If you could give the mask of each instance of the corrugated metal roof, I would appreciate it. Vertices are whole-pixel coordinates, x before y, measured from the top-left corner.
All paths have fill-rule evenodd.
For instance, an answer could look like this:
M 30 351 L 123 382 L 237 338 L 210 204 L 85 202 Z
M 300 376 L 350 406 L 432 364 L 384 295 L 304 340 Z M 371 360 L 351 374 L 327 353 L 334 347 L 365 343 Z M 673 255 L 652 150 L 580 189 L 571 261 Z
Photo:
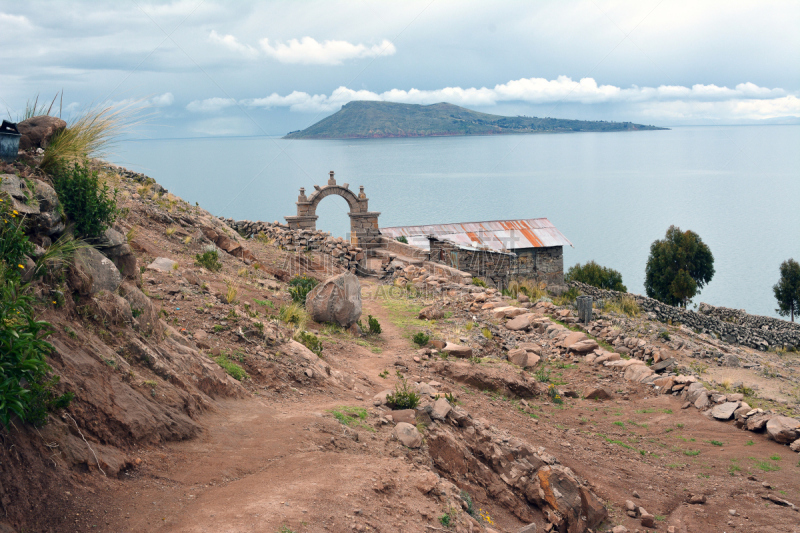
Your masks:
M 381 233 L 394 238 L 405 236 L 410 244 L 426 249 L 430 247 L 427 237 L 431 235 L 453 242 L 462 246 L 485 248 L 497 251 L 509 251 L 528 248 L 573 245 L 547 218 L 478 222 L 381 228 Z

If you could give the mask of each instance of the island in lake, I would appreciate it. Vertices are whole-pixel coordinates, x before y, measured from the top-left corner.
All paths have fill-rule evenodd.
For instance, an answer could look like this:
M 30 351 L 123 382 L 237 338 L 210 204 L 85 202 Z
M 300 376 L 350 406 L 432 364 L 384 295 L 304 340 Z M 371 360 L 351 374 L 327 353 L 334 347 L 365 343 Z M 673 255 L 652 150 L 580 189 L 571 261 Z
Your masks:
M 543 133 L 598 132 L 653 130 L 663 130 L 667 128 L 623 122 L 591 121 L 518 116 L 509 117 L 478 112 L 448 103 L 440 103 L 428 105 L 407 104 L 379 101 L 354 101 L 345 105 L 336 113 L 303 130 L 295 131 L 286 135 L 284 139 L 341 139 L 481 135 Z

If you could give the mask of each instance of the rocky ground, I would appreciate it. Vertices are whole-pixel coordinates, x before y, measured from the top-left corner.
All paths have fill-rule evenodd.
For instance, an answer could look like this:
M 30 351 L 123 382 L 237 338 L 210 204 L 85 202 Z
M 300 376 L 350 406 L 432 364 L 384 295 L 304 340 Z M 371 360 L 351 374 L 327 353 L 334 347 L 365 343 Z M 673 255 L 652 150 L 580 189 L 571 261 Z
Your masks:
M 381 334 L 355 335 L 337 327 L 312 322 L 306 327 L 322 340 L 321 358 L 293 339 L 294 328 L 278 319 L 279 309 L 291 301 L 286 284 L 299 271 L 321 280 L 344 271 L 323 255 L 288 252 L 267 239 L 244 239 L 199 206 L 191 206 L 140 175 L 106 167 L 105 178 L 118 189 L 123 213 L 105 248 L 118 270 L 104 275 L 88 256 L 61 279 L 37 285 L 43 318 L 54 324 L 52 366 L 77 399 L 42 428 L 15 425 L 3 434 L 0 499 L 11 531 L 313 531 L 541 531 L 800 531 L 800 457 L 788 446 L 793 428 L 775 428 L 780 416 L 797 416 L 796 354 L 752 351 L 679 327 L 602 310 L 588 328 L 580 327 L 570 306 L 512 300 L 478 287 L 454 287 L 418 272 L 390 284 L 363 277 L 363 314 L 378 318 Z M 391 412 L 384 396 L 404 379 L 423 396 L 420 410 Z M 220 250 L 221 269 L 213 271 L 196 264 L 196 256 L 213 246 Z M 47 184 L 47 178 L 21 163 L 0 170 Z M 429 334 L 432 344 L 421 349 L 410 340 L 419 331 Z M 239 364 L 248 375 L 228 375 L 218 362 Z

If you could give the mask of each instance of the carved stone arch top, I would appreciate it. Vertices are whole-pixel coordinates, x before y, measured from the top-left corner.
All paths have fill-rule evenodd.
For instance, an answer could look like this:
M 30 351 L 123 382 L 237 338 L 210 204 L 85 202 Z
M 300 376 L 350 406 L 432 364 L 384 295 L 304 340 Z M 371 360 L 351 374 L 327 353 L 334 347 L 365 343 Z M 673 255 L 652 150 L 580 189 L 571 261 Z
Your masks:
M 334 171 L 330 171 L 329 179 L 326 186 L 321 187 L 315 184 L 314 191 L 310 196 L 306 196 L 304 188 L 300 188 L 297 204 L 297 215 L 285 217 L 290 229 L 297 229 L 316 230 L 316 208 L 323 198 L 334 194 L 346 199 L 350 209 L 348 214 L 351 220 L 351 229 L 350 240 L 355 244 L 367 247 L 371 244 L 377 242 L 377 238 L 380 234 L 377 221 L 380 212 L 368 212 L 368 199 L 364 192 L 364 187 L 360 186 L 358 195 L 350 190 L 348 182 L 338 186 L 334 177 Z

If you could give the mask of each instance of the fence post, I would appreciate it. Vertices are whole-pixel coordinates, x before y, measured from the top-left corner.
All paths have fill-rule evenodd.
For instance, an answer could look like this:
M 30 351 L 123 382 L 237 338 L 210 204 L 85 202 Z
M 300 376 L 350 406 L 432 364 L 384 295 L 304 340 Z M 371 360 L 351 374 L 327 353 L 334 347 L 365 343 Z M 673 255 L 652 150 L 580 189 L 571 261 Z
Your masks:
M 578 296 L 576 299 L 577 312 L 578 316 L 578 320 L 584 322 L 584 324 L 588 324 L 592 319 L 592 304 L 593 300 L 592 296 Z

